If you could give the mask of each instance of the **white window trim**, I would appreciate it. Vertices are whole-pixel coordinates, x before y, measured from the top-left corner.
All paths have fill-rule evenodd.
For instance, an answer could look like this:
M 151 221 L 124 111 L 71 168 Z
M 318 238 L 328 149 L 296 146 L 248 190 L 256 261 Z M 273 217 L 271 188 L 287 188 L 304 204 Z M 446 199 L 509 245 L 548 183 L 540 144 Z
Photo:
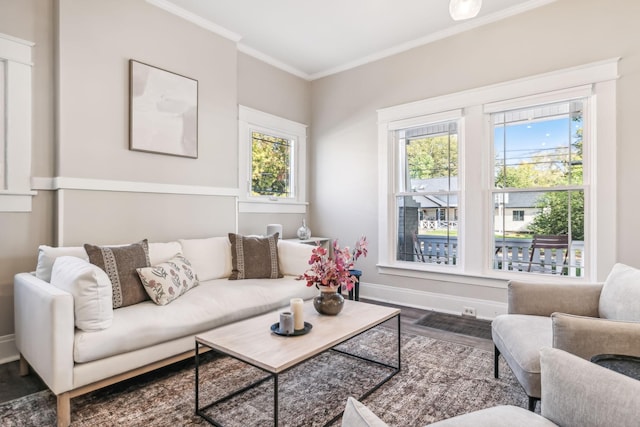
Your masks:
M 32 208 L 32 197 L 38 193 L 31 190 L 31 162 L 32 84 L 31 80 L 32 68 L 31 56 L 34 43 L 0 33 L 0 59 L 6 64 L 6 75 L 5 146 L 0 148 L 5 150 L 5 165 L 4 188 L 0 188 L 0 212 L 29 212 Z
M 540 281 L 602 281 L 615 262 L 616 256 L 616 220 L 607 214 L 611 206 L 616 206 L 616 175 L 610 172 L 616 168 L 616 96 L 615 92 L 619 57 L 607 60 L 493 85 L 378 110 L 379 206 L 379 234 L 378 271 L 382 274 L 400 274 L 442 281 L 445 276 L 462 283 L 472 283 L 495 287 L 505 287 L 508 280 L 516 278 Z M 486 111 L 501 108 L 515 98 L 523 98 L 515 102 L 546 102 L 549 93 L 569 95 L 582 92 L 588 88 L 593 91 L 592 120 L 597 117 L 597 123 L 593 123 L 592 145 L 589 154 L 591 182 L 585 203 L 589 205 L 589 223 L 584 225 L 589 233 L 590 268 L 585 278 L 574 278 L 495 271 L 490 266 L 489 242 L 491 238 L 491 220 L 487 199 L 491 177 L 490 164 L 491 159 L 490 132 Z M 395 243 L 393 187 L 396 162 L 393 145 L 390 141 L 390 132 L 431 114 L 436 114 L 462 108 L 463 114 L 459 147 L 460 171 L 466 177 L 460 181 L 461 205 L 459 258 L 461 267 L 455 270 L 424 264 L 395 261 Z M 464 162 L 471 158 L 481 161 Z M 467 215 L 470 208 L 475 215 Z
M 306 213 L 307 202 L 306 195 L 306 177 L 307 173 L 306 150 L 307 129 L 306 125 L 247 107 L 239 105 L 239 175 L 238 179 L 239 187 L 239 204 L 238 208 L 240 213 Z M 251 197 L 249 193 L 251 178 L 251 153 L 250 144 L 252 131 L 257 131 L 295 139 L 293 168 L 294 181 L 294 198 L 290 199 Z

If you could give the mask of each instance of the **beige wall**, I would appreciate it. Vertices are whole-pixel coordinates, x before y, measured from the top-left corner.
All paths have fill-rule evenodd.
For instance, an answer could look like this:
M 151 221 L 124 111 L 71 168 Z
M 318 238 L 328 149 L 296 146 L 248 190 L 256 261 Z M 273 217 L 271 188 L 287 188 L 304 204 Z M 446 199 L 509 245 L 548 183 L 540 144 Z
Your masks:
M 222 235 L 235 229 L 264 230 L 267 223 L 299 224 L 299 215 L 237 215 L 235 195 L 238 186 L 237 157 L 237 103 L 308 124 L 310 119 L 310 83 L 239 53 L 234 43 L 140 0 L 0 0 L 0 32 L 35 42 L 33 76 L 33 176 L 41 178 L 61 177 L 74 180 L 72 186 L 60 191 L 41 190 L 35 198 L 32 213 L 0 213 L 0 362 L 15 355 L 7 353 L 13 331 L 13 274 L 35 269 L 39 244 L 123 243 L 144 238 L 154 241 Z M 130 58 L 196 79 L 199 93 L 198 127 L 199 157 L 192 159 L 130 151 L 128 131 L 129 89 L 128 62 Z M 155 192 L 165 184 L 173 187 L 168 193 L 147 192 L 149 182 Z
M 53 2 L 37 0 L 0 0 L 0 32 L 35 43 L 32 60 L 35 64 L 32 71 L 33 90 L 32 171 L 35 175 L 49 175 L 53 172 L 54 134 L 54 117 L 52 108 L 54 91 L 53 80 Z M 34 269 L 38 244 L 51 244 L 53 240 L 52 218 L 53 214 L 53 196 L 46 192 L 40 192 L 33 199 L 33 210 L 29 213 L 0 213 L 0 360 L 7 356 L 2 338 L 13 334 L 13 276 L 18 272 Z
M 375 266 L 377 247 L 377 109 L 396 105 L 620 56 L 617 90 L 618 114 L 617 167 L 618 206 L 611 206 L 611 215 L 618 215 L 617 250 L 619 261 L 640 267 L 636 245 L 640 238 L 636 217 L 639 207 L 635 187 L 639 178 L 637 160 L 640 156 L 635 119 L 640 113 L 637 97 L 640 92 L 640 40 L 637 29 L 640 18 L 640 2 L 620 0 L 605 1 L 560 0 L 547 6 L 354 69 L 312 82 L 312 136 L 314 143 L 310 150 L 316 170 L 311 178 L 313 199 L 311 221 L 319 233 L 336 236 L 350 245 L 362 233 L 371 239 L 371 256 L 357 264 L 365 269 L 362 281 L 441 294 L 506 302 L 506 290 L 461 284 L 466 278 L 459 277 L 452 283 L 378 274 Z

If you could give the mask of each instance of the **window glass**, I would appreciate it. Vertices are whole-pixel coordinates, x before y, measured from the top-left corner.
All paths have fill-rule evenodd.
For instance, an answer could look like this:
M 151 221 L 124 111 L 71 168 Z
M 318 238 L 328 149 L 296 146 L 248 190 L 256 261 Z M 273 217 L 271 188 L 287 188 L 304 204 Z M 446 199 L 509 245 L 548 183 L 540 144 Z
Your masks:
M 252 131 L 251 179 L 251 196 L 264 196 L 288 198 L 293 196 L 293 191 L 292 184 L 293 180 L 292 173 L 293 169 L 292 164 L 294 144 L 292 140 L 259 132 Z
M 396 197 L 397 249 L 396 260 L 423 263 L 433 263 L 445 265 L 455 265 L 457 259 L 458 237 L 458 124 L 456 120 L 397 131 L 399 158 L 398 169 L 399 173 Z
M 494 209 L 494 269 L 581 276 L 584 270 L 584 176 L 583 171 L 584 99 L 550 104 L 492 114 L 494 145 L 494 190 L 492 194 Z

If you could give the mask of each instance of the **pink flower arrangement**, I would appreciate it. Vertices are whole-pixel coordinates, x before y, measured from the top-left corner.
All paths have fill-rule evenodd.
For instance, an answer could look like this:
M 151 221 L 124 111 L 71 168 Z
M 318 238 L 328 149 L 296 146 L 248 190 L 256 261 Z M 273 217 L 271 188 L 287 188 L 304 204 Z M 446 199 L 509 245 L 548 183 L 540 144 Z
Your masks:
M 329 256 L 327 249 L 321 246 L 314 248 L 309 261 L 310 269 L 298 278 L 305 281 L 307 286 L 326 287 L 341 287 L 342 289 L 351 290 L 357 279 L 349 272 L 354 266 L 356 260 L 361 256 L 367 257 L 367 244 L 366 237 L 362 236 L 356 243 L 354 250 L 352 251 L 347 247 L 340 249 L 337 239 L 333 243 L 333 258 Z

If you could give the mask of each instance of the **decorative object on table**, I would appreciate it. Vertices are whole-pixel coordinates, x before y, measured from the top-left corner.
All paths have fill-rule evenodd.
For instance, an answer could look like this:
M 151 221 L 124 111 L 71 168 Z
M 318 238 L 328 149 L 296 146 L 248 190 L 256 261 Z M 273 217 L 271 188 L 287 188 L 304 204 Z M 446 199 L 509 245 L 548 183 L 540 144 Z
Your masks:
M 306 281 L 307 286 L 315 286 L 321 291 L 320 295 L 315 297 L 313 301 L 315 309 L 321 314 L 336 315 L 341 311 L 344 304 L 344 298 L 338 290 L 344 289 L 348 291 L 352 289 L 357 279 L 350 272 L 353 268 L 356 260 L 361 256 L 367 256 L 367 238 L 363 236 L 357 241 L 353 252 L 347 247 L 340 249 L 337 239 L 333 243 L 333 257 L 330 256 L 326 248 L 319 246 L 314 248 L 309 263 L 311 268 L 299 277 Z
M 272 235 L 276 233 L 278 233 L 281 238 L 283 235 L 282 230 L 283 232 L 283 228 L 281 224 L 268 224 L 266 234 L 267 236 Z
M 304 335 L 310 332 L 312 328 L 312 324 L 308 322 L 304 322 L 304 326 L 303 329 L 296 330 L 295 329 L 293 333 L 287 334 L 280 332 L 280 327 L 278 322 L 271 325 L 270 329 L 274 334 L 282 336 L 290 337 L 294 337 Z
M 307 226 L 306 221 L 304 218 L 302 221 L 302 225 L 297 231 L 297 235 L 300 240 L 305 240 L 310 238 L 311 236 L 311 231 L 309 227 Z
M 171 155 L 194 158 L 198 158 L 197 124 L 198 108 L 198 81 L 187 77 L 130 59 L 130 150 Z
M 279 333 L 287 335 L 293 334 L 294 330 L 294 320 L 292 312 L 280 312 Z
M 294 324 L 294 329 L 297 330 L 304 329 L 305 322 L 304 321 L 303 306 L 304 302 L 302 298 L 292 298 L 290 301 L 290 310 L 293 314 Z

